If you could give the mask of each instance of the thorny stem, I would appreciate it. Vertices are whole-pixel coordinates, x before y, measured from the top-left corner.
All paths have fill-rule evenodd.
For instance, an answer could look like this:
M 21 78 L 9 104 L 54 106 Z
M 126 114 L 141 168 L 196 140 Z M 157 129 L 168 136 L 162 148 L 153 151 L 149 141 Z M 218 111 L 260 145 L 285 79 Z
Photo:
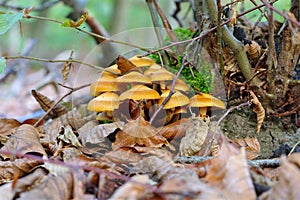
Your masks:
M 173 81 L 168 95 L 164 100 L 157 110 L 155 112 L 151 118 L 149 122 L 151 124 L 152 124 L 157 115 L 161 110 L 163 107 L 168 101 L 171 97 L 173 95 L 176 81 L 179 77 L 179 76 L 181 73 L 185 65 L 186 57 L 187 59 L 187 54 L 183 57 L 181 66 L 178 72 L 177 73 L 175 78 L 173 78 Z
M 82 29 L 78 27 L 75 27 L 75 29 L 81 32 L 85 33 L 94 37 L 97 38 L 110 42 L 111 42 L 124 45 L 129 46 L 136 48 L 137 48 L 144 51 L 149 52 L 149 50 L 143 47 L 122 41 L 116 40 L 102 36 L 98 34 L 87 31 Z M 48 21 L 50 21 L 61 24 L 62 26 L 63 22 L 55 19 L 45 17 L 37 16 L 27 15 L 23 17 L 30 19 L 30 18 L 35 19 L 43 20 Z
M 39 118 L 39 120 L 32 126 L 37 127 L 40 122 L 54 109 L 56 105 L 57 105 L 65 98 L 70 95 L 74 92 L 76 91 L 84 88 L 90 86 L 90 84 L 86 84 L 75 88 L 72 88 L 64 86 L 66 88 L 70 89 L 70 91 L 57 100 L 47 111 L 43 116 Z

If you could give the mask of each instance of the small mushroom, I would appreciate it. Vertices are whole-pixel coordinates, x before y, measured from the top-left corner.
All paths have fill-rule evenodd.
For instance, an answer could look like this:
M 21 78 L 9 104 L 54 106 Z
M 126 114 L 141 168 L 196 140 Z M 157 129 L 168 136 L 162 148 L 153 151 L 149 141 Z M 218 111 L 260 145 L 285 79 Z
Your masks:
M 97 96 L 103 92 L 114 92 L 122 90 L 122 85 L 118 84 L 117 83 L 116 78 L 113 76 L 107 75 L 103 76 L 100 78 L 95 82 L 91 84 L 90 88 L 90 92 L 91 96 Z
M 225 109 L 225 105 L 224 102 L 213 96 L 209 94 L 201 93 L 202 94 L 197 94 L 193 96 L 190 100 L 190 107 L 198 107 L 199 109 L 199 116 L 202 117 L 206 116 L 207 110 L 209 107 L 214 108 L 212 107 L 216 108 Z
M 174 86 L 174 90 L 178 90 L 183 92 L 187 92 L 191 90 L 190 89 L 188 85 L 182 80 L 181 79 L 177 79 Z M 161 83 L 161 89 L 163 90 L 167 89 L 170 90 L 172 86 L 172 82 L 174 81 L 168 81 L 170 82 L 165 83 L 167 84 Z
M 159 83 L 162 81 L 174 80 L 172 79 L 176 76 L 164 68 L 162 68 L 158 70 L 157 71 L 150 74 L 150 78 L 152 82 Z
M 138 57 L 141 55 L 135 55 L 135 56 L 129 59 L 136 67 L 140 67 L 149 66 L 155 64 L 155 63 L 156 62 L 151 59 L 147 57 Z
M 117 78 L 116 79 L 117 83 L 120 84 L 151 84 L 151 80 L 146 76 L 139 72 L 135 71 L 132 71 L 124 75 Z
M 165 104 L 163 108 L 165 109 L 169 109 L 177 107 L 180 107 L 189 104 L 190 101 L 188 97 L 183 94 L 179 91 L 175 91 L 166 104 Z M 169 94 L 170 90 L 165 90 L 162 94 L 160 99 L 158 100 L 158 104 L 161 105 L 165 99 Z
M 111 76 L 116 77 L 122 74 L 121 73 L 121 72 L 118 68 L 117 64 L 115 64 L 111 66 L 104 69 L 103 73 L 102 71 L 102 76 L 106 76 L 107 75 Z
M 118 95 L 112 92 L 106 92 L 93 99 L 88 103 L 87 108 L 88 110 L 98 112 L 102 112 L 104 111 L 111 112 L 119 107 L 120 100 Z M 110 114 L 109 112 L 108 115 Z
M 149 67 L 149 68 L 144 71 L 144 75 L 145 75 L 149 77 L 152 76 L 150 75 L 156 72 L 161 69 L 163 68 L 161 66 L 157 64 L 154 64 Z
M 160 97 L 159 93 L 156 91 L 144 85 L 135 85 L 130 89 L 124 92 L 120 95 L 120 100 L 131 99 L 136 100 L 140 100 L 145 99 L 143 100 L 152 99 L 159 99 Z

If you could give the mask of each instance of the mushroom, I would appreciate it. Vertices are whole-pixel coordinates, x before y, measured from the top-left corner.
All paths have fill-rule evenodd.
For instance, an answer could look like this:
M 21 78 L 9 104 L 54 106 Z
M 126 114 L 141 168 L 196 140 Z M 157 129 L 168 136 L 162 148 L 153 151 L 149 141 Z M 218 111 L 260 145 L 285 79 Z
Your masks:
M 102 73 L 102 76 L 106 76 L 107 75 L 111 76 L 116 77 L 122 74 L 121 73 L 121 72 L 118 68 L 117 64 L 115 64 L 111 66 L 106 68 L 105 69 Z
M 198 107 L 199 109 L 199 116 L 202 117 L 206 116 L 207 110 L 207 108 L 212 107 L 216 108 L 225 109 L 225 105 L 224 102 L 209 94 L 201 93 L 202 94 L 197 94 L 193 96 L 190 100 L 190 107 Z
M 88 103 L 87 108 L 88 110 L 98 112 L 106 112 L 107 116 L 112 117 L 112 111 L 118 108 L 120 103 L 119 96 L 116 94 L 112 92 L 106 92 L 93 99 Z
M 100 78 L 95 82 L 91 84 L 90 88 L 90 92 L 91 96 L 97 96 L 103 92 L 114 92 L 122 90 L 122 85 L 118 84 L 117 83 L 116 78 L 113 76 L 105 74 L 107 75 L 103 76 Z
M 136 67 L 140 67 L 149 66 L 155 64 L 155 63 L 156 62 L 151 59 L 147 57 L 138 57 L 141 55 L 136 55 L 134 56 L 129 59 Z
M 161 66 L 157 64 L 152 64 L 154 65 L 151 65 L 148 69 L 144 71 L 144 75 L 148 76 L 148 77 L 152 76 L 150 75 L 156 72 L 161 69 L 163 68 Z
M 140 100 L 145 99 L 143 100 L 152 99 L 159 99 L 160 97 L 159 93 L 156 91 L 144 85 L 135 85 L 130 89 L 124 92 L 120 95 L 120 100 L 131 99 L 136 100 Z
M 121 104 L 120 108 L 121 112 L 126 114 L 127 118 L 132 117 L 130 118 L 135 119 L 141 115 L 141 116 L 146 117 L 144 111 L 147 106 L 148 103 L 149 105 L 149 100 L 159 99 L 160 97 L 159 93 L 156 91 L 144 85 L 139 84 L 141 85 L 136 85 L 134 86 L 130 89 L 124 92 L 120 95 L 120 100 L 123 101 Z M 139 101 L 141 100 L 148 100 L 146 101 Z
M 154 120 L 158 122 L 152 122 L 157 126 L 159 122 L 159 124 L 162 124 L 162 120 L 163 120 L 164 124 L 166 124 L 170 122 L 174 115 L 174 112 L 176 109 L 186 105 L 189 104 L 189 98 L 183 94 L 179 91 L 175 91 L 168 101 L 167 102 L 163 107 L 163 108 L 165 111 L 165 115 L 164 115 L 161 113 L 158 114 L 160 115 L 159 119 L 156 119 Z M 161 105 L 167 97 L 169 94 L 170 90 L 165 90 L 162 94 L 160 99 L 158 101 L 158 105 Z M 152 113 L 154 113 L 153 111 Z M 162 117 L 163 116 L 165 117 Z
M 130 85 L 139 84 L 151 84 L 151 80 L 146 76 L 139 72 L 135 71 L 132 71 L 124 75 L 117 78 L 116 79 L 117 83 L 122 84 L 132 84 Z
M 174 86 L 174 90 L 178 90 L 186 93 L 190 91 L 190 89 L 188 85 L 182 80 L 181 79 L 177 79 Z M 172 86 L 173 81 L 169 81 L 169 82 L 165 84 L 163 83 L 161 83 L 161 89 L 163 90 L 167 89 L 170 90 Z
M 176 76 L 164 68 L 162 68 L 150 74 L 150 78 L 152 82 L 159 83 L 162 81 L 173 80 L 173 78 Z

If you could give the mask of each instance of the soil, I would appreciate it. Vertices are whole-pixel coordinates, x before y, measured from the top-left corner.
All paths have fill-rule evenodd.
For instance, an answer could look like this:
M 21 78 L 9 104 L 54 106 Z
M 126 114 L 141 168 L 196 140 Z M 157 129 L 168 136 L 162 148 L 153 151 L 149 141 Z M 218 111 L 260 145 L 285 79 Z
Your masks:
M 258 158 L 259 159 L 274 157 L 273 155 L 275 151 L 283 147 L 283 146 L 287 146 L 292 149 L 300 139 L 300 128 L 297 129 L 294 125 L 285 126 L 279 118 L 277 119 L 265 119 L 262 127 L 260 133 L 256 133 L 256 117 L 250 108 L 243 108 L 239 110 L 235 110 L 226 117 L 221 125 L 224 133 L 231 139 L 251 137 L 256 137 L 261 145 L 261 152 Z M 288 153 L 287 151 L 282 153 Z

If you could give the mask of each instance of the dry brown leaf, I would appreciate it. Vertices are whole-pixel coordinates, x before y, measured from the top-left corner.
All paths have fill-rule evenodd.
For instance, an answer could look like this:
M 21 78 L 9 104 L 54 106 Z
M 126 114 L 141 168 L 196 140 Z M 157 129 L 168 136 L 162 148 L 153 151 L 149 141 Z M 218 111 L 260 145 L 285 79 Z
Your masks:
M 232 14 L 231 17 L 229 24 L 230 27 L 233 27 L 237 22 L 237 8 L 236 4 L 232 4 L 231 11 Z
M 131 62 L 131 61 L 120 55 L 119 55 L 117 59 L 116 60 L 116 64 L 118 65 L 118 69 L 120 70 L 122 75 L 123 75 L 129 71 L 137 67 Z
M 147 175 L 136 175 L 132 177 L 130 181 L 128 181 L 123 185 L 116 190 L 114 194 L 110 197 L 110 200 L 130 199 L 148 199 L 154 194 L 151 194 L 151 190 L 149 190 L 149 184 L 153 184 L 153 180 L 152 182 Z
M 0 135 L 7 136 L 11 135 L 11 133 L 15 131 L 21 124 L 20 122 L 14 119 L 0 119 Z
M 41 162 L 40 161 L 25 159 L 27 158 L 22 158 L 24 159 L 17 159 L 13 161 L 0 161 L 0 184 L 4 183 L 5 182 L 9 182 L 11 181 L 16 177 L 14 176 L 21 177 L 27 174 L 35 167 L 41 164 Z
M 201 146 L 205 140 L 206 137 L 209 129 L 208 125 L 200 118 L 193 118 L 190 123 L 189 128 L 187 128 L 185 137 L 182 138 L 180 145 L 180 151 L 181 155 L 186 156 L 190 156 L 194 155 L 201 150 Z
M 212 186 L 217 187 L 221 189 L 224 196 L 229 199 L 256 199 L 256 196 L 248 167 L 244 148 L 239 149 L 232 144 L 223 141 L 219 154 L 211 163 L 211 167 L 208 171 L 207 175 L 204 179 Z
M 232 141 L 236 143 L 240 146 L 245 147 L 246 153 L 246 158 L 249 160 L 251 160 L 255 158 L 259 155 L 260 151 L 260 145 L 257 139 L 258 138 L 246 138 L 242 139 L 236 139 Z
M 32 126 L 30 125 L 24 124 L 17 129 L 14 135 L 11 136 L 7 142 L 1 149 L 1 150 L 8 151 L 16 151 L 21 154 L 32 153 L 43 155 L 47 155 L 43 148 L 40 142 L 39 138 L 39 134 L 37 130 Z M 16 157 L 12 154 L 10 155 L 6 154 L 6 155 L 2 154 L 1 155 L 5 160 L 8 159 L 12 160 Z
M 4 184 L 5 185 L 0 186 L 0 189 L 1 199 L 13 199 L 17 197 L 20 193 L 28 191 L 31 188 L 35 185 L 39 184 L 41 180 L 45 177 L 47 171 L 41 168 L 38 168 L 32 172 L 28 175 L 21 178 L 17 181 L 14 187 L 12 186 L 13 184 L 12 182 Z
M 256 96 L 253 91 L 250 90 L 250 94 L 252 98 L 252 103 L 254 104 L 253 113 L 254 111 L 257 115 L 257 133 L 259 133 L 263 122 L 265 117 L 265 110 L 260 102 Z
M 103 124 L 97 125 L 96 122 L 92 121 L 86 124 L 81 128 L 78 130 L 79 136 L 79 138 L 82 142 L 84 146 L 86 146 L 90 144 L 95 144 L 104 143 L 107 136 L 114 132 L 118 129 L 123 129 L 124 125 L 124 122 L 120 122 L 122 121 L 107 124 Z
M 33 90 L 31 91 L 33 96 L 39 104 L 44 111 L 47 112 L 55 103 L 55 102 L 51 100 L 47 97 L 40 93 L 35 90 Z M 56 118 L 66 113 L 68 111 L 61 105 L 59 104 L 55 106 L 48 115 L 49 115 L 50 118 Z
M 114 143 L 113 144 L 112 148 L 115 149 L 122 147 L 140 145 L 138 146 L 155 147 L 161 147 L 164 145 L 168 145 L 168 141 L 162 136 L 158 133 L 157 129 L 151 125 L 150 125 L 148 121 L 141 117 L 137 118 L 139 119 L 129 121 L 126 125 L 125 123 L 124 129 L 116 134 L 116 139 Z
M 57 199 L 66 200 L 71 199 L 72 195 L 73 187 L 74 180 L 71 172 L 68 172 L 56 177 L 50 174 L 44 178 L 42 182 L 31 190 L 27 192 L 21 193 L 19 198 L 17 198 L 21 200 L 36 199 Z
M 300 179 L 300 169 L 299 171 L 300 163 L 300 153 L 296 153 L 291 155 L 287 158 L 282 158 L 282 162 L 278 178 L 279 180 L 270 190 L 262 194 L 259 199 L 263 200 L 282 199 L 296 200 L 300 199 L 299 187 Z
M 69 76 L 69 75 L 71 68 L 74 68 L 74 64 L 72 62 L 68 61 L 66 63 L 65 61 L 63 68 L 61 72 L 63 76 L 63 85 L 65 84 Z
M 180 138 L 184 136 L 187 129 L 190 126 L 191 120 L 187 118 L 183 118 L 175 122 L 159 128 L 157 128 L 159 133 L 163 136 L 170 141 L 171 140 L 176 138 Z
M 57 118 L 53 120 L 49 123 L 45 124 L 39 128 L 41 134 L 45 134 L 45 138 L 43 138 L 44 142 L 53 143 L 55 143 L 61 127 L 65 127 L 65 126 L 69 125 L 73 128 L 71 129 L 77 130 L 86 123 L 91 120 L 95 120 L 96 113 L 92 112 L 92 113 L 87 111 L 86 105 L 81 105 L 81 106 L 66 113 L 58 118 Z

